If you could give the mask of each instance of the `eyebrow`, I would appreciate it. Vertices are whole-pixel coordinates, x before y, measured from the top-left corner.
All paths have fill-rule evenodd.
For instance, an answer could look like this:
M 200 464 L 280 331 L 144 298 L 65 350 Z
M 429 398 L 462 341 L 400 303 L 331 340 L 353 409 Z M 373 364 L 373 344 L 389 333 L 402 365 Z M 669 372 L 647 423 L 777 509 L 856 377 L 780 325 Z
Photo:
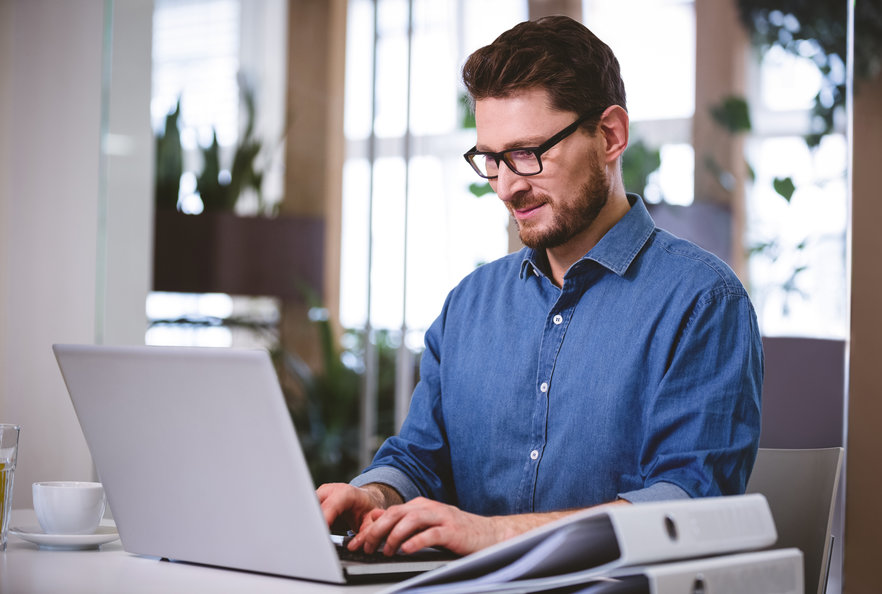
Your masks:
M 503 152 L 515 149 L 530 147 L 539 147 L 548 137 L 527 137 L 527 138 L 515 140 L 506 144 L 498 151 L 493 151 L 480 144 L 476 144 L 476 149 L 481 152 Z

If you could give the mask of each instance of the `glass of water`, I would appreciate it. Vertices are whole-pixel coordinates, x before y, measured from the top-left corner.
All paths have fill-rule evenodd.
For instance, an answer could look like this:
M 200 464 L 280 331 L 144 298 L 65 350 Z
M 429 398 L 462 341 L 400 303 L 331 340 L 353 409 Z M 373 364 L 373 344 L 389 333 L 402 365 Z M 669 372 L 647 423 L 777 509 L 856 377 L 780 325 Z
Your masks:
M 14 472 L 16 463 L 20 426 L 8 424 L 0 424 L 0 553 L 6 550 L 9 525 L 12 505 Z

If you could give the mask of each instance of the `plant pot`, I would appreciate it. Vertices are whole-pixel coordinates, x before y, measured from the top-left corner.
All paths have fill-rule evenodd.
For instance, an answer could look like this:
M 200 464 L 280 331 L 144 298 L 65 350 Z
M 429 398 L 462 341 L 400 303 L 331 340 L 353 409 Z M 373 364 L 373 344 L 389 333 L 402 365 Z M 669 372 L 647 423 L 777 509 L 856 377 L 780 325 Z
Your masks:
M 288 300 L 304 300 L 304 289 L 321 298 L 323 283 L 324 222 L 323 218 L 283 216 L 274 218 L 256 217 L 239 217 L 232 213 L 204 213 L 197 215 L 186 215 L 176 211 L 156 211 L 153 278 L 153 290 L 160 291 L 199 293 L 216 292 L 237 295 L 272 296 Z

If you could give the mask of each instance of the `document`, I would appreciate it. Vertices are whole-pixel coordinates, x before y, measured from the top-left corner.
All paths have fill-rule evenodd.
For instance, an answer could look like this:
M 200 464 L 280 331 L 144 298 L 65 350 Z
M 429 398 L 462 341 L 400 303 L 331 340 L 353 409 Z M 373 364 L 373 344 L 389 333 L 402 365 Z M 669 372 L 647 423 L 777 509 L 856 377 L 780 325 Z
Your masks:
M 773 545 L 777 537 L 772 515 L 765 497 L 760 494 L 744 495 L 598 507 L 583 511 L 498 544 L 396 585 L 386 592 L 454 593 L 459 592 L 539 592 L 546 589 L 576 586 L 597 587 L 599 593 L 612 586 L 606 579 L 620 568 L 755 550 Z
M 618 592 L 643 592 L 653 594 L 804 594 L 803 554 L 797 548 L 788 548 L 717 556 L 699 559 L 620 569 L 609 583 L 619 583 L 639 586 L 643 589 L 608 590 Z M 583 590 L 574 590 L 578 592 L 593 593 L 595 585 Z

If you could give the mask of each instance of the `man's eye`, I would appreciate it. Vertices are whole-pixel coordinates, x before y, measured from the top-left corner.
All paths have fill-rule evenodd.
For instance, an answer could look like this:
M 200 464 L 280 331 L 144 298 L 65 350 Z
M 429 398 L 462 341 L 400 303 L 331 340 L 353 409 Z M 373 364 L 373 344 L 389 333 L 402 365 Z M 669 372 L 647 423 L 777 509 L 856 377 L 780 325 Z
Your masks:
M 508 152 L 507 154 L 509 158 L 515 161 L 535 161 L 535 154 L 530 150 L 521 150 L 517 149 Z

